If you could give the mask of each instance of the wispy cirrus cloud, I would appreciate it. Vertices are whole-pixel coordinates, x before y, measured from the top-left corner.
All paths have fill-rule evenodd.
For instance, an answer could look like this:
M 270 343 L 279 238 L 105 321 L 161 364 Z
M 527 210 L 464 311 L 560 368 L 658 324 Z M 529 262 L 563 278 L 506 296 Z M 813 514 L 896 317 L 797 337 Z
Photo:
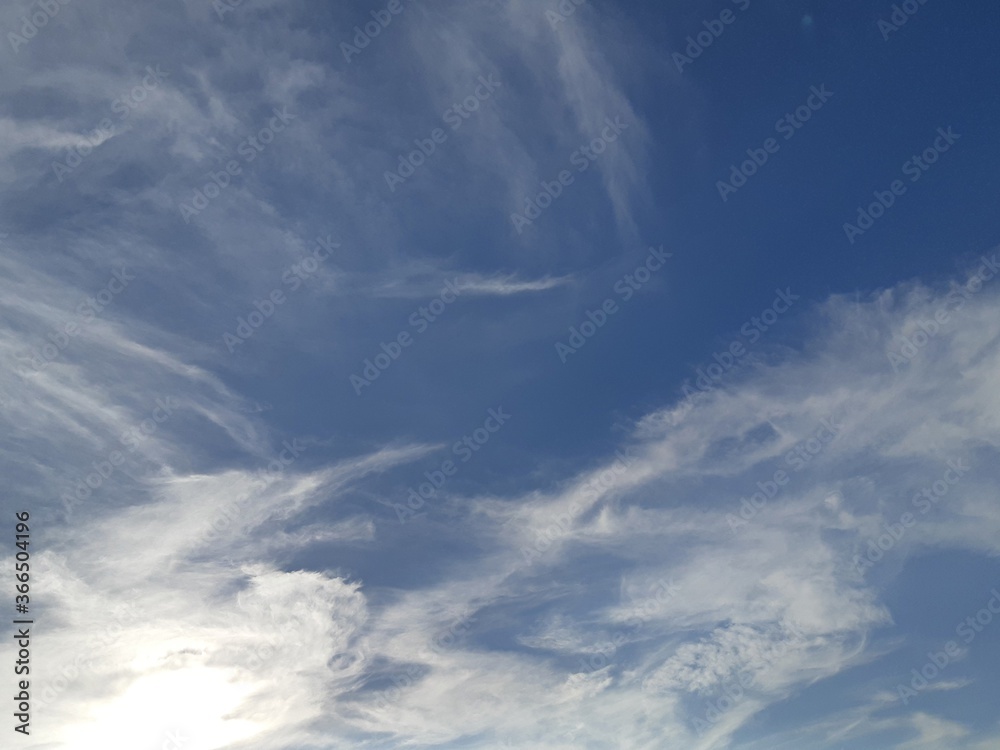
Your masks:
M 671 69 L 623 10 L 588 2 L 554 26 L 535 2 L 410 3 L 349 65 L 336 51 L 374 11 L 360 2 L 332 8 L 304 0 L 229 3 L 225 13 L 197 1 L 151 6 L 105 0 L 64 6 L 50 27 L 9 58 L 0 89 L 4 253 L 0 259 L 1 467 L 9 483 L 2 510 L 33 509 L 35 614 L 46 626 L 34 674 L 36 731 L 26 747 L 158 747 L 178 733 L 194 748 L 459 747 L 824 747 L 891 736 L 897 748 L 985 750 L 1000 732 L 949 715 L 948 694 L 989 681 L 982 659 L 963 659 L 912 708 L 886 699 L 910 668 L 907 646 L 923 637 L 891 587 L 900 570 L 942 550 L 982 561 L 998 553 L 994 455 L 1000 441 L 998 289 L 965 276 L 936 287 L 909 281 L 852 298 L 835 294 L 794 307 L 795 337 L 762 344 L 755 362 L 709 390 L 673 400 L 669 373 L 617 416 L 614 437 L 591 443 L 596 394 L 563 372 L 559 381 L 523 353 L 565 326 L 567 301 L 595 266 L 613 266 L 639 244 L 658 110 L 638 104 L 634 68 Z M 411 484 L 455 444 L 453 425 L 545 382 L 522 413 L 563 398 L 577 411 L 558 431 L 504 435 L 403 525 L 392 511 Z M 448 280 L 463 301 L 364 400 L 353 397 L 343 373 L 378 350 Z M 975 467 L 929 518 L 900 539 L 874 576 L 859 572 L 854 557 L 957 457 Z M 488 74 L 503 83 L 398 192 L 387 192 L 384 175 Z M 311 254 L 314 236 L 336 248 L 289 303 L 232 357 L 221 336 Z M 515 233 L 508 219 L 605 129 L 609 117 L 629 125 L 525 233 Z M 674 323 L 635 303 L 617 325 L 656 369 Z M 61 178 L 51 168 L 106 118 L 129 127 L 100 140 L 79 167 Z M 242 169 L 189 222 L 178 208 L 234 159 Z M 292 126 L 251 150 L 278 106 L 296 115 Z M 609 337 L 602 378 L 631 379 Z M 150 65 L 170 73 L 134 96 Z M 684 305 L 683 282 L 671 278 L 667 295 Z M 20 5 L 1 15 L 4 30 L 19 24 Z M 121 268 L 133 279 L 101 297 Z

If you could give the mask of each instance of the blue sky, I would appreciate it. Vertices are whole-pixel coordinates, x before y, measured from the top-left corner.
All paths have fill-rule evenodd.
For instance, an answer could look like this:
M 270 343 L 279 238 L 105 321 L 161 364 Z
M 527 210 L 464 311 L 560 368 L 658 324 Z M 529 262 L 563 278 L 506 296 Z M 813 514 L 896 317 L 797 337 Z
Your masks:
M 996 12 L 992 3 L 753 0 L 703 2 L 499 0 L 316 3 L 312 0 L 14 2 L 1 9 L 0 311 L 3 518 L 32 514 L 32 735 L 14 737 L 19 748 L 267 748 L 626 748 L 864 750 L 985 750 L 999 746 L 1000 580 L 996 459 L 1000 438 L 1000 285 Z

